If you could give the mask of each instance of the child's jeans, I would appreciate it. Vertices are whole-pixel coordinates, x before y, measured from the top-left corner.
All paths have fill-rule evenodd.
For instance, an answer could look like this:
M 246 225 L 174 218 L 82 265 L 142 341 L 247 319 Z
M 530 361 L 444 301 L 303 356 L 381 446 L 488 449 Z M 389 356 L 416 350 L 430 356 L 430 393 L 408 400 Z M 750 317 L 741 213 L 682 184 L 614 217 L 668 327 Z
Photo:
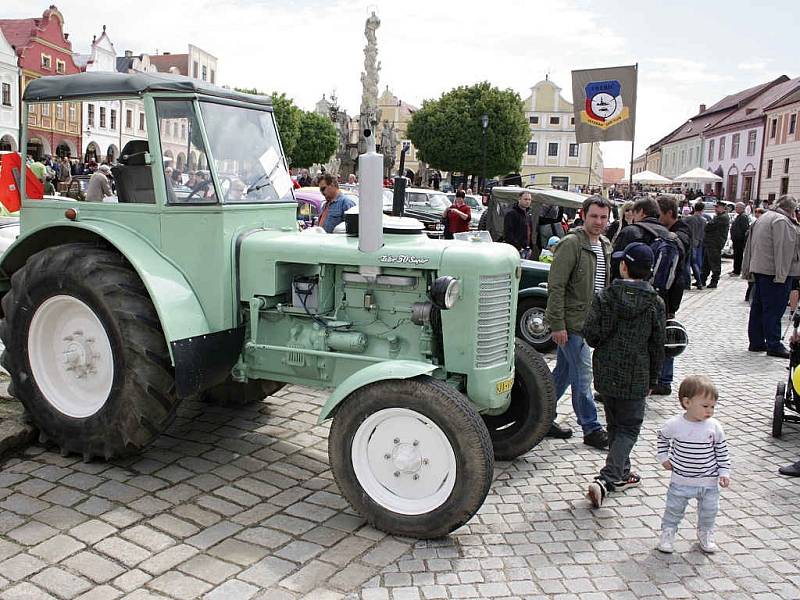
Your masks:
M 667 491 L 666 506 L 662 522 L 662 529 L 676 529 L 683 517 L 689 500 L 693 498 L 697 498 L 698 510 L 697 526 L 698 530 L 706 531 L 714 529 L 715 518 L 718 511 L 720 494 L 718 486 L 705 487 L 675 484 L 671 483 Z

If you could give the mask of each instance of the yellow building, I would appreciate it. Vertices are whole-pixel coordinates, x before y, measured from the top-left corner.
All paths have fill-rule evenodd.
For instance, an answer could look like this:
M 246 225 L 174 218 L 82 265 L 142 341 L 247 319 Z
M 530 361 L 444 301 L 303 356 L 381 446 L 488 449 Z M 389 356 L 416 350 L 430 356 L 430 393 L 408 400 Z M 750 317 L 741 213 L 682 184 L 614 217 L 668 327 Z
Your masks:
M 399 167 L 400 156 L 403 143 L 406 142 L 410 144 L 410 148 L 406 155 L 404 169 L 413 171 L 416 177 L 420 167 L 415 148 L 406 135 L 408 124 L 417 108 L 404 102 L 394 95 L 387 86 L 378 100 L 378 105 L 381 123 L 378 129 L 378 134 L 382 136 L 384 121 L 394 127 L 396 142 L 395 162 L 391 170 L 394 174 Z
M 530 137 L 526 151 L 522 158 L 521 173 L 525 184 L 549 185 L 565 189 L 573 189 L 586 186 L 601 186 L 603 170 L 602 152 L 599 144 L 580 144 L 576 143 L 573 109 L 573 105 L 565 100 L 561 95 L 561 88 L 547 78 L 531 88 L 531 94 L 525 101 L 525 112 L 530 128 Z M 591 178 L 589 167 L 591 161 Z

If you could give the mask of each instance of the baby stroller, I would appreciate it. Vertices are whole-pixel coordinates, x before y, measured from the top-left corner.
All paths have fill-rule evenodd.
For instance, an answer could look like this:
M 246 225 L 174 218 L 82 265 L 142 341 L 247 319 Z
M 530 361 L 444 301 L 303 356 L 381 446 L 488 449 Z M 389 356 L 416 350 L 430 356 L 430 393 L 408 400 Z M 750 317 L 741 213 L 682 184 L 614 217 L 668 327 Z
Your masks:
M 783 422 L 800 423 L 800 414 L 786 414 L 786 408 L 795 413 L 800 413 L 800 334 L 797 333 L 800 326 L 800 311 L 796 311 L 792 318 L 793 333 L 790 342 L 790 352 L 789 373 L 787 382 L 778 383 L 773 409 L 772 436 L 777 438 L 781 437 Z

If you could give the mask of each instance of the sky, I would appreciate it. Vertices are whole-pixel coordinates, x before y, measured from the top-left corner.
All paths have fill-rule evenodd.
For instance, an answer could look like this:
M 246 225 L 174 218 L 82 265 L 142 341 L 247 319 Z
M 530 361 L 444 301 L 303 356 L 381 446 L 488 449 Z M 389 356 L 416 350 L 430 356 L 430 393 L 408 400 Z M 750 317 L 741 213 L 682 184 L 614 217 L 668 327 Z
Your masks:
M 639 73 L 635 155 L 697 113 L 700 103 L 711 105 L 726 95 L 785 74 L 791 77 L 800 76 L 800 50 L 797 44 L 796 0 L 766 0 L 756 3 L 739 0 L 673 0 L 669 3 L 646 0 L 499 0 L 476 2 L 469 0 L 374 0 L 369 3 L 349 0 L 139 0 L 132 4 L 75 0 L 56 0 L 75 52 L 88 53 L 92 38 L 105 26 L 118 53 L 185 52 L 191 42 L 218 58 L 218 84 L 284 92 L 307 111 L 323 96 L 335 92 L 341 106 L 351 115 L 359 113 L 365 41 L 364 22 L 372 10 L 382 19 L 377 33 L 380 68 L 380 92 L 387 86 L 404 101 L 417 106 L 460 85 L 486 81 L 501 88 L 511 88 L 527 99 L 532 86 L 547 75 L 562 88 L 562 95 L 571 102 L 571 70 L 639 63 Z M 0 18 L 39 17 L 50 1 L 0 0 Z M 603 143 L 605 167 L 626 167 L 630 160 L 630 142 Z

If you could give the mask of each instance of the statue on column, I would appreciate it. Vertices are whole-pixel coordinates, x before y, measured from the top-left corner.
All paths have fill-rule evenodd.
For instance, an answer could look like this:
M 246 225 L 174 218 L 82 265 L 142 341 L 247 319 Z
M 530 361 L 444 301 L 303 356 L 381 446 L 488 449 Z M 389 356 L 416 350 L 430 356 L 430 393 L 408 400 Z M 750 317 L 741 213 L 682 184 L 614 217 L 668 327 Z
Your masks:
M 368 129 L 375 129 L 380 119 L 380 114 L 378 108 L 378 84 L 381 65 L 377 58 L 378 53 L 376 32 L 381 23 L 374 11 L 365 22 L 365 35 L 367 43 L 364 49 L 364 67 L 365 71 L 361 73 L 362 93 L 359 122 L 360 131 L 359 136 L 359 152 L 364 152 L 366 148 L 363 139 L 363 130 Z
M 384 120 L 382 130 L 380 150 L 384 157 L 384 177 L 388 178 L 392 176 L 393 169 L 397 156 L 397 133 L 393 122 Z

